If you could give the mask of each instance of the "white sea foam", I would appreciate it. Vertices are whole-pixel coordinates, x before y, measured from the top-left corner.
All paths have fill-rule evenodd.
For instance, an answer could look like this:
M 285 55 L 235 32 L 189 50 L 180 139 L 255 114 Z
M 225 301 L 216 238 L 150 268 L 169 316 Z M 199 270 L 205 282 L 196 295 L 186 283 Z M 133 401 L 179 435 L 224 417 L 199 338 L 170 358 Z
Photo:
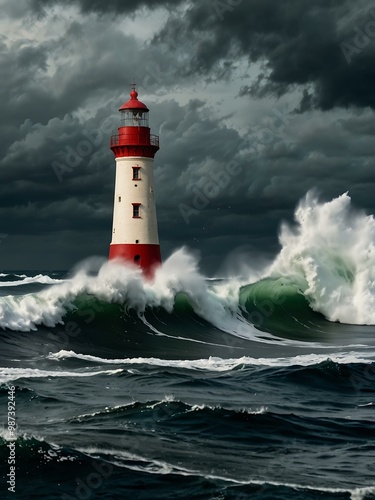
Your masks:
M 40 274 L 33 277 L 28 277 L 24 275 L 17 276 L 24 279 L 17 281 L 4 281 L 0 282 L 0 287 L 9 286 L 20 286 L 28 284 L 37 283 L 50 285 L 52 284 L 61 283 L 65 280 L 55 279 L 45 275 Z M 4 277 L 8 275 L 3 275 Z
M 195 370 L 220 371 L 229 371 L 242 366 L 288 367 L 291 366 L 312 366 L 330 360 L 338 364 L 359 363 L 369 364 L 374 362 L 374 356 L 368 353 L 342 352 L 328 355 L 318 354 L 301 355 L 281 358 L 254 358 L 245 356 L 238 358 L 224 359 L 216 357 L 210 357 L 206 359 L 190 360 L 170 360 L 155 358 L 145 358 L 141 357 L 135 358 L 109 359 L 76 353 L 73 351 L 62 350 L 57 353 L 48 355 L 49 359 L 59 360 L 73 358 L 80 359 L 84 361 L 105 364 L 123 365 L 125 368 L 129 365 L 147 365 L 161 367 L 167 367 L 188 369 Z
M 186 413 L 200 411 L 205 409 L 216 410 L 222 410 L 233 411 L 232 409 L 228 409 L 222 406 L 213 406 L 206 404 L 200 404 L 191 405 L 183 401 L 177 400 L 175 399 L 174 395 L 166 395 L 162 400 L 155 403 L 150 403 L 146 405 L 147 408 L 153 410 L 161 406 L 166 403 L 181 403 L 187 406 Z M 86 414 L 81 414 L 73 418 L 76 420 L 78 420 L 89 417 L 93 417 L 116 410 L 121 410 L 133 407 L 133 406 L 136 401 L 132 401 L 132 402 L 125 404 L 108 407 L 105 407 L 104 411 L 102 410 Z M 259 415 L 267 413 L 268 409 L 267 407 L 262 406 L 259 408 L 254 409 L 250 408 L 243 408 L 238 411 L 244 413 L 254 415 Z
M 24 279 L 20 282 L 5 282 L 12 286 L 35 282 L 55 284 L 49 288 L 34 294 L 0 297 L 0 328 L 24 331 L 36 330 L 39 325 L 53 327 L 62 322 L 68 310 L 74 309 L 73 301 L 81 294 L 88 294 L 106 302 L 122 304 L 137 311 L 141 316 L 147 307 L 160 307 L 172 312 L 176 295 L 181 291 L 188 296 L 196 313 L 219 329 L 237 337 L 273 343 L 273 336 L 265 332 L 260 333 L 238 314 L 239 287 L 261 277 L 255 273 L 239 279 L 235 278 L 224 281 L 207 280 L 199 271 L 197 259 L 183 248 L 173 253 L 157 271 L 153 281 L 144 281 L 140 270 L 113 262 L 87 260 L 85 264 L 80 266 L 73 278 L 61 282 L 42 275 Z M 286 277 L 297 284 L 310 302 L 312 308 L 324 314 L 329 320 L 357 324 L 375 324 L 375 221 L 373 217 L 354 212 L 350 207 L 350 199 L 347 193 L 327 203 L 320 203 L 309 193 L 296 211 L 296 228 L 283 226 L 280 237 L 282 249 L 274 262 L 261 276 Z M 293 342 L 279 339 L 279 345 Z
M 75 371 L 61 371 L 43 370 L 27 368 L 0 368 L 0 384 L 5 384 L 12 382 L 21 378 L 46 378 L 51 377 L 55 378 L 66 377 L 70 377 L 74 378 L 81 377 L 91 377 L 99 375 L 113 375 L 119 373 L 123 371 L 122 369 L 108 370 L 101 370 L 97 371 L 95 370 L 83 373 Z
M 23 331 L 35 330 L 39 324 L 51 327 L 63 322 L 65 313 L 74 308 L 73 302 L 76 297 L 82 294 L 88 294 L 106 302 L 123 304 L 141 314 L 147 306 L 165 308 L 168 312 L 172 311 L 177 293 L 182 292 L 188 295 L 196 312 L 222 330 L 233 332 L 237 329 L 233 324 L 237 315 L 239 285 L 235 283 L 231 286 L 220 284 L 209 286 L 204 277 L 198 272 L 198 261 L 183 248 L 173 254 L 156 273 L 154 281 L 145 281 L 140 270 L 115 263 L 103 261 L 97 275 L 93 276 L 88 265 L 80 270 L 71 279 L 55 285 L 38 293 L 21 296 L 0 297 L 0 328 Z M 249 324 L 246 331 L 252 332 L 256 330 Z
M 350 491 L 351 496 L 351 500 L 364 500 L 367 498 L 372 498 L 367 496 L 370 495 L 374 495 L 375 493 L 375 486 L 370 486 L 368 487 L 360 487 Z
M 216 410 L 220 409 L 221 410 L 232 411 L 232 409 L 228 409 L 222 406 L 211 406 L 206 404 L 202 404 L 200 405 L 196 404 L 191 407 L 190 412 L 201 411 L 205 409 Z M 239 410 L 236 410 L 240 413 L 243 413 L 251 415 L 261 415 L 267 413 L 268 408 L 263 406 L 261 407 L 256 409 L 248 408 L 243 408 Z
M 338 493 L 349 494 L 351 500 L 365 500 L 367 496 L 375 493 L 375 486 L 368 486 L 353 488 L 344 488 L 302 484 L 268 480 L 259 480 L 250 478 L 241 480 L 236 478 L 215 474 L 208 474 L 201 470 L 194 468 L 188 468 L 161 460 L 146 457 L 138 453 L 132 453 L 127 451 L 92 447 L 77 448 L 82 453 L 95 457 L 99 455 L 105 455 L 110 458 L 111 462 L 120 467 L 141 472 L 145 472 L 158 475 L 173 474 L 184 476 L 192 476 L 203 477 L 207 479 L 217 481 L 217 480 L 240 485 L 279 486 L 289 488 L 300 491 L 312 491 L 324 493 Z
M 154 403 L 146 406 L 149 407 L 147 408 L 153 409 L 157 406 L 162 405 L 160 404 L 166 403 L 175 402 L 175 398 L 174 395 L 165 395 L 165 396 L 163 399 L 163 400 L 156 402 L 158 403 Z
M 375 221 L 373 216 L 354 211 L 350 205 L 351 200 L 347 193 L 327 203 L 319 203 L 313 193 L 308 193 L 295 212 L 296 227 L 290 227 L 286 223 L 282 227 L 280 238 L 282 249 L 269 271 L 269 276 L 290 276 L 293 282 L 297 283 L 308 299 L 313 309 L 324 314 L 329 320 L 352 324 L 375 324 Z

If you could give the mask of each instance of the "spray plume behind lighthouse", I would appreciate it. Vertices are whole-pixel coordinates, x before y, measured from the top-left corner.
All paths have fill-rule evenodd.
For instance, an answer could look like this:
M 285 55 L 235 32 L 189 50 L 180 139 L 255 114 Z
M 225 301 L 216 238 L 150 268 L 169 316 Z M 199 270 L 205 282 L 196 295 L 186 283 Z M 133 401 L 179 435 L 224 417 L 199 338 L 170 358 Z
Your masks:
M 149 110 L 146 105 L 138 100 L 138 94 L 135 87 L 133 83 L 130 95 L 130 100 L 123 104 L 119 110 L 121 114 L 121 123 L 118 129 L 118 134 L 111 137 L 111 147 L 116 159 L 116 173 L 113 216 L 112 239 L 110 246 L 109 260 L 117 259 L 140 266 L 146 276 L 151 276 L 156 267 L 161 264 L 161 259 L 154 192 L 154 157 L 159 148 L 159 137 L 150 133 L 149 122 Z

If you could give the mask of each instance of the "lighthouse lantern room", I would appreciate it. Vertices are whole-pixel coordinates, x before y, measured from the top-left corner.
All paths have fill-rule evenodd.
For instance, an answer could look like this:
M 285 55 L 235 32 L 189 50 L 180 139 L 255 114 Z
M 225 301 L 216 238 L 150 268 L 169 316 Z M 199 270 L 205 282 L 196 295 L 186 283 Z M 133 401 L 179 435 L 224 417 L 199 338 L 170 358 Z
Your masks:
M 149 126 L 149 110 L 145 104 L 138 100 L 138 94 L 133 83 L 129 100 L 120 108 L 121 122 L 117 134 L 111 137 L 111 147 L 116 159 L 116 174 L 113 218 L 112 239 L 109 256 L 110 260 L 118 259 L 135 264 L 141 267 L 146 275 L 150 276 L 156 267 L 161 264 L 161 260 L 154 193 L 154 178 L 153 167 L 154 157 L 159 148 L 159 137 L 151 134 Z

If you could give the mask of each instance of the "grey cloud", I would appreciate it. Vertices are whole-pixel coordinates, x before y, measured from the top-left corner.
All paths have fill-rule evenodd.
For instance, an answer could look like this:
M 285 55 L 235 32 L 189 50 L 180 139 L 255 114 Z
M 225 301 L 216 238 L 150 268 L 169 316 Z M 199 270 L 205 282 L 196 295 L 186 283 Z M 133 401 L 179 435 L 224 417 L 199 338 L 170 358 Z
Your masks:
M 280 2 L 269 0 L 252 0 L 245 2 L 214 2 L 204 0 L 191 6 L 184 17 L 175 16 L 154 39 L 158 42 L 173 46 L 176 51 L 176 58 L 187 50 L 193 40 L 193 49 L 189 51 L 188 64 L 186 56 L 180 71 L 185 74 L 203 75 L 212 78 L 215 73 L 220 75 L 225 64 L 229 72 L 241 57 L 246 57 L 249 63 L 262 63 L 263 69 L 256 80 L 244 85 L 242 95 L 246 93 L 253 97 L 272 95 L 279 97 L 297 86 L 312 87 L 313 93 L 305 93 L 300 110 L 307 110 L 313 105 L 325 110 L 338 106 L 375 107 L 373 62 L 375 50 L 375 28 L 369 22 L 375 23 L 375 11 L 371 2 L 363 0 L 356 4 L 343 0 L 291 0 Z M 354 44 L 355 51 L 349 65 L 343 51 L 341 43 Z M 371 35 L 359 42 L 356 37 L 358 30 L 367 30 Z M 218 5 L 224 6 L 220 12 Z
M 87 13 L 92 12 L 100 14 L 110 13 L 125 14 L 133 13 L 142 8 L 155 9 L 161 7 L 173 8 L 183 1 L 181 0 L 136 0 L 132 1 L 114 0 L 108 0 L 104 2 L 101 0 L 31 0 L 31 7 L 37 12 L 41 12 L 46 8 L 56 5 L 73 5 L 78 6 L 82 13 Z
M 79 19 L 66 21 L 50 36 L 14 42 L 3 39 L 0 45 L 0 69 L 3 77 L 0 92 L 0 232 L 10 234 L 1 246 L 3 267 L 20 267 L 25 258 L 22 245 L 30 249 L 26 267 L 43 267 L 43 255 L 48 248 L 47 266 L 70 267 L 79 259 L 91 254 L 107 255 L 110 239 L 114 178 L 114 159 L 109 147 L 109 135 L 118 125 L 118 107 L 127 99 L 129 78 L 137 69 L 141 97 L 151 109 L 152 133 L 160 133 L 161 149 L 156 157 L 156 196 L 163 255 L 184 244 L 201 250 L 203 268 L 212 272 L 235 247 L 270 253 L 278 251 L 277 234 L 281 219 L 291 220 L 297 201 L 315 186 L 325 200 L 349 190 L 355 205 L 375 212 L 374 190 L 375 176 L 373 129 L 375 121 L 372 110 L 373 44 L 369 44 L 347 64 L 339 43 L 351 39 L 354 26 L 365 26 L 369 3 L 362 0 L 354 7 L 343 1 L 288 1 L 277 3 L 266 0 L 241 2 L 219 15 L 212 1 L 191 2 L 185 14 L 171 12 L 164 28 L 151 44 L 123 33 L 109 16 L 95 16 L 90 13 L 134 13 L 142 7 L 171 7 L 171 2 L 77 2 L 73 3 L 82 10 Z M 228 112 L 234 95 L 231 78 L 237 78 L 234 69 L 244 59 L 259 66 L 262 78 L 241 75 L 243 111 L 246 117 L 240 132 L 227 124 L 236 122 L 235 114 Z M 228 86 L 224 118 L 218 104 L 206 104 L 200 94 L 203 79 L 207 81 L 225 81 Z M 67 148 L 76 152 L 98 131 L 106 119 L 110 123 L 73 169 L 67 162 Z M 231 175 L 229 183 L 215 188 L 211 185 L 233 160 L 241 173 Z M 284 93 L 291 98 L 283 121 L 272 114 L 272 107 L 281 108 L 281 101 L 272 101 L 268 95 L 279 96 Z M 180 211 L 181 202 L 195 209 L 187 225 Z M 53 169 L 54 162 L 69 166 L 60 183 Z M 197 210 L 193 200 L 199 190 L 209 201 Z M 63 3 L 41 0 L 30 5 L 47 8 Z M 252 112 L 258 113 L 259 119 L 253 120 Z M 16 19 L 18 10 L 9 14 Z M 297 105 L 296 93 L 302 97 Z M 259 98 L 255 107 L 253 95 Z

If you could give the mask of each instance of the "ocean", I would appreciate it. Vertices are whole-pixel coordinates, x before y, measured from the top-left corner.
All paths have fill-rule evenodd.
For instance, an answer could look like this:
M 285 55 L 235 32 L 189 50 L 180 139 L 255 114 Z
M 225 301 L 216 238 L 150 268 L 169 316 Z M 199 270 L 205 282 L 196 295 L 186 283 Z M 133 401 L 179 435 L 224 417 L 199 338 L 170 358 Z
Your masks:
M 205 278 L 193 253 L 184 248 L 175 251 L 156 273 L 153 281 L 144 281 L 140 271 L 92 257 L 69 271 L 1 271 L 0 276 L 0 499 L 145 499 L 153 500 L 338 499 L 358 500 L 375 498 L 375 223 L 373 217 L 352 210 L 348 194 L 323 204 L 309 194 L 296 210 L 294 224 L 284 224 L 280 231 L 280 253 L 263 265 L 245 257 L 241 273 Z

